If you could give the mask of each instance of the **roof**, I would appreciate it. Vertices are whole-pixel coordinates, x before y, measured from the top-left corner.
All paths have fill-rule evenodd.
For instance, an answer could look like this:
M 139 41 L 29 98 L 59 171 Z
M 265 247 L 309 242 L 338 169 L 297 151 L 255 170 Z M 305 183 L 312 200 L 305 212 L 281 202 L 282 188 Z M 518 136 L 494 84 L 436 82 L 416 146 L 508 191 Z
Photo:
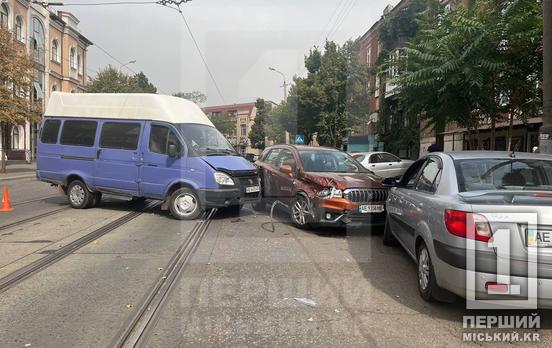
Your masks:
M 512 158 L 511 155 L 512 152 L 502 151 L 461 151 L 457 152 L 447 152 L 446 154 L 453 158 L 454 160 L 473 159 L 478 159 L 495 158 L 499 159 L 506 158 Z M 544 154 L 536 154 L 524 152 L 515 152 L 515 158 L 520 159 L 535 159 L 552 160 L 552 156 Z
M 249 103 L 245 103 L 233 104 L 214 106 L 210 106 L 202 108 L 203 112 L 224 111 L 242 109 L 246 108 L 251 110 L 254 106 L 255 108 L 255 104 L 256 103 L 253 102 Z
M 44 115 L 52 117 L 108 118 L 113 119 L 152 120 L 174 123 L 194 123 L 214 126 L 211 122 L 197 105 L 190 101 L 176 97 L 153 94 L 77 94 L 54 92 L 51 96 Z

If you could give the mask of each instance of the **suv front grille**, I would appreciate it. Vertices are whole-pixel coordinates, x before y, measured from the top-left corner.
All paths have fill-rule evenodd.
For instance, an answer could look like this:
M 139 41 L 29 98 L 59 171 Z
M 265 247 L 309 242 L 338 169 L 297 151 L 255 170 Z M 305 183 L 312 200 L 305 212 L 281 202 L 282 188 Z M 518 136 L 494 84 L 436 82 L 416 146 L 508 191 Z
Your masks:
M 363 203 L 382 202 L 386 201 L 388 192 L 385 190 L 361 189 L 349 189 L 344 191 L 344 197 L 350 201 L 354 203 Z

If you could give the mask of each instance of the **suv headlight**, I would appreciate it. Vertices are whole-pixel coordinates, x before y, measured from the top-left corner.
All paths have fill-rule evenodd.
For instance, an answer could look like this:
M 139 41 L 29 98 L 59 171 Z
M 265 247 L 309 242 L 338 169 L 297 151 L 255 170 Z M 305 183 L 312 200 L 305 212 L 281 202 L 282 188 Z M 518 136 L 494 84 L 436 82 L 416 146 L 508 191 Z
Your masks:
M 337 189 L 333 187 L 327 187 L 325 188 L 319 192 L 317 194 L 318 197 L 323 199 L 338 198 L 343 198 L 343 191 L 339 189 Z
M 233 179 L 227 174 L 222 172 L 218 172 L 218 171 L 214 173 L 214 178 L 216 182 L 220 185 L 227 186 L 231 186 L 235 185 L 235 183 Z

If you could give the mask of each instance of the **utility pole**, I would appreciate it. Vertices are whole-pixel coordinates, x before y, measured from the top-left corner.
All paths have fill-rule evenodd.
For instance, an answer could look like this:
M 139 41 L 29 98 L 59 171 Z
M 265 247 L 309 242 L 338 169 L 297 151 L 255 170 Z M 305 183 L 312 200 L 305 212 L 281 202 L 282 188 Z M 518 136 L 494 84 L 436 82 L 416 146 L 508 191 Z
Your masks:
M 283 86 L 282 86 L 284 89 L 284 102 L 288 101 L 287 100 L 287 88 L 289 84 L 286 82 L 286 78 L 284 74 L 280 71 L 274 68 L 270 67 L 268 68 L 271 72 L 272 71 L 279 73 L 282 76 L 283 80 Z
M 543 125 L 541 126 L 539 138 L 539 150 L 541 153 L 552 154 L 552 0 L 543 0 L 543 86 Z

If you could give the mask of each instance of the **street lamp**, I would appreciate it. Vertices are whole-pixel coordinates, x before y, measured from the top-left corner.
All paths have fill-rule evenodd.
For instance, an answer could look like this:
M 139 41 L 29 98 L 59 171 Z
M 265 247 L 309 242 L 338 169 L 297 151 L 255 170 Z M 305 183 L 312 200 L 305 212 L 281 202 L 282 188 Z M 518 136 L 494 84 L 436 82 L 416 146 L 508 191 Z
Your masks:
M 280 71 L 272 67 L 267 68 L 271 71 L 273 71 L 278 73 L 282 76 L 284 83 L 283 82 L 284 94 L 284 102 L 287 101 L 287 88 L 288 84 L 287 84 L 285 75 Z
M 121 65 L 119 69 L 119 71 L 120 73 L 122 69 L 127 66 L 131 64 L 137 63 L 136 62 L 136 60 L 132 60 L 126 63 Z

